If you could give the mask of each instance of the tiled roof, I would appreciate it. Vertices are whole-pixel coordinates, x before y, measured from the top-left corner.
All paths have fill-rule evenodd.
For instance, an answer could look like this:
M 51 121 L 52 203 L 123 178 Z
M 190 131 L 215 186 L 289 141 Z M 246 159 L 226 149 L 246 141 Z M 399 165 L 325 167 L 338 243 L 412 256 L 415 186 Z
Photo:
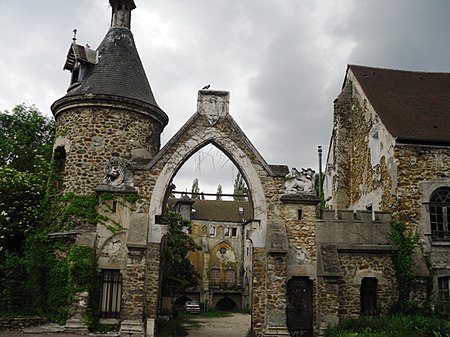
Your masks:
M 411 143 L 419 143 L 450 144 L 450 73 L 417 72 L 349 65 L 348 69 L 353 73 L 371 104 L 390 133 L 400 141 Z
M 129 29 L 120 27 L 121 28 L 111 28 L 100 45 L 97 50 L 98 56 L 98 63 L 88 68 L 86 75 L 82 77 L 80 85 L 70 88 L 66 96 L 85 94 L 97 94 L 110 95 L 138 100 L 152 105 L 160 110 L 156 102 L 137 51 L 132 33 Z
M 211 200 L 202 200 L 196 199 L 192 207 L 196 211 L 192 213 L 192 220 L 218 221 L 237 222 L 241 223 L 252 218 L 251 204 L 250 202 Z M 243 213 L 239 213 L 240 207 L 243 211 Z

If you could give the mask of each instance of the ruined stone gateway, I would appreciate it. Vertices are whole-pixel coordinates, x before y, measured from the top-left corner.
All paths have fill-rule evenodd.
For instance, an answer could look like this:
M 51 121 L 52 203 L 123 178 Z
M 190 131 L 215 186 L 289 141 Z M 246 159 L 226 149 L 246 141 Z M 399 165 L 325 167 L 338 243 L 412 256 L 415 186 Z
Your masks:
M 57 125 L 57 136 L 54 146 L 54 158 L 58 160 L 58 170 L 54 184 L 61 194 L 73 193 L 82 195 L 107 193 L 115 197 L 104 200 L 98 209 L 108 220 L 95 225 L 80 224 L 76 244 L 94 247 L 98 260 L 98 268 L 103 280 L 101 309 L 105 322 L 120 324 L 120 336 L 153 336 L 160 303 L 160 268 L 162 241 L 168 229 L 158 221 L 166 208 L 172 180 L 182 165 L 202 147 L 212 144 L 224 152 L 242 173 L 249 190 L 250 217 L 239 229 L 247 253 L 243 255 L 244 265 L 249 267 L 248 302 L 251 307 L 253 336 L 322 336 L 327 325 L 337 323 L 341 318 L 386 312 L 397 296 L 395 273 L 390 257 L 394 249 L 389 239 L 390 214 L 379 211 L 319 210 L 319 199 L 314 189 L 314 171 L 289 169 L 283 165 L 270 165 L 261 156 L 231 116 L 229 110 L 230 93 L 226 91 L 202 90 L 198 92 L 197 110 L 178 132 L 161 149 L 160 136 L 169 118 L 156 102 L 139 57 L 130 28 L 131 12 L 136 7 L 133 0 L 109 0 L 112 10 L 111 27 L 96 51 L 72 42 L 64 68 L 71 72 L 71 83 L 66 94 L 51 106 Z M 66 325 L 73 329 L 84 329 L 84 324 L 78 312 Z

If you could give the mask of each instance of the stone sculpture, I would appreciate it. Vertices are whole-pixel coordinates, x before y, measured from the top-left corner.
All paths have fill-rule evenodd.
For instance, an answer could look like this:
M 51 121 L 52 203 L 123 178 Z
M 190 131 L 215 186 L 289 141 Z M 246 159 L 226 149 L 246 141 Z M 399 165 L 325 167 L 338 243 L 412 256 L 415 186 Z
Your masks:
M 285 188 L 287 194 L 294 194 L 302 192 L 310 193 L 314 193 L 314 170 L 310 169 L 311 168 L 305 169 L 303 168 L 300 173 L 296 168 L 291 168 L 290 173 L 285 176 Z
M 105 169 L 105 176 L 102 185 L 107 185 L 116 187 L 134 186 L 133 175 L 128 163 L 125 160 L 118 157 L 111 157 Z

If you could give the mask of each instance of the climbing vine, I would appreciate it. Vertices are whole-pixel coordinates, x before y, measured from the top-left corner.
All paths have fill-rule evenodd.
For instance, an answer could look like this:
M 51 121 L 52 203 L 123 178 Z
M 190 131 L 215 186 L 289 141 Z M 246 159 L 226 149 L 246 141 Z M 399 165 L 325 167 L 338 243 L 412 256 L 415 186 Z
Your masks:
M 396 311 L 403 312 L 407 312 L 412 305 L 410 296 L 413 288 L 415 276 L 413 266 L 413 251 L 418 241 L 418 235 L 410 233 L 406 230 L 406 224 L 400 221 L 393 221 L 391 224 L 391 228 L 390 237 L 396 248 L 393 258 L 394 266 L 396 271 L 396 275 L 398 286 L 398 298 Z

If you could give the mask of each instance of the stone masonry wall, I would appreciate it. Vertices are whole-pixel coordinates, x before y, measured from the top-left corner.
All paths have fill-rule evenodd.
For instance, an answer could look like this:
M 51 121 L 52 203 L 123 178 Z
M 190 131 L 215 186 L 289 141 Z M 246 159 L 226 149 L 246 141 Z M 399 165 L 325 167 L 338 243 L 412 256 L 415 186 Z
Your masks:
M 253 337 L 261 337 L 265 326 L 265 319 L 267 311 L 267 295 L 268 291 L 267 286 L 267 256 L 264 248 L 253 248 L 253 266 L 252 271 L 253 275 L 252 300 L 252 323 Z
M 194 115 L 190 121 L 189 127 L 183 127 L 181 131 L 177 136 L 175 141 L 169 143 L 150 166 L 145 166 L 135 171 L 135 186 L 139 187 L 141 196 L 152 196 L 155 192 L 155 184 L 163 169 L 172 171 L 174 175 L 187 158 L 180 158 L 179 153 L 187 153 L 192 156 L 199 148 L 193 148 L 191 144 L 198 144 L 200 139 L 207 139 L 213 135 L 213 144 L 217 146 L 234 161 L 237 152 L 242 151 L 258 174 L 258 178 L 262 185 L 265 201 L 268 208 L 266 214 L 268 223 L 282 219 L 280 198 L 284 192 L 284 176 L 272 176 L 256 153 L 252 149 L 244 135 L 236 127 L 230 116 L 221 117 L 213 127 L 206 116 Z M 261 335 L 267 322 L 266 300 L 267 284 L 267 263 L 264 248 L 257 245 L 254 249 L 253 262 L 253 290 L 252 325 L 256 337 Z M 221 144 L 229 144 L 229 139 L 235 144 L 236 150 L 222 148 Z M 245 168 L 240 168 L 243 172 L 245 176 Z
M 287 235 L 289 243 L 290 255 L 292 251 L 298 252 L 297 256 L 292 256 L 293 261 L 291 262 L 298 264 L 309 264 L 316 261 L 317 258 L 316 253 L 316 245 L 315 234 L 316 226 L 315 226 L 317 215 L 317 205 L 285 204 L 282 207 L 282 217 L 285 222 Z M 301 210 L 302 218 L 298 219 L 299 210 Z
M 161 245 L 156 243 L 152 244 L 149 244 L 147 248 L 147 256 L 146 275 L 145 284 L 146 288 L 145 293 L 146 303 L 145 316 L 151 318 L 156 319 L 158 311 L 159 286 L 160 284 L 160 263 L 161 261 L 160 256 L 160 251 Z
M 286 305 L 287 301 L 286 294 L 287 296 L 286 283 L 286 254 L 272 254 L 267 257 L 267 291 L 266 295 L 267 307 L 267 322 L 270 327 L 286 327 Z
M 391 306 L 395 301 L 397 297 L 397 285 L 394 267 L 390 255 L 381 254 L 341 253 L 339 257 L 343 274 L 342 280 L 339 286 L 339 314 L 340 318 L 359 317 L 361 310 L 360 292 L 361 286 L 361 280 L 365 277 L 376 277 L 378 281 L 377 296 L 377 309 L 379 314 L 386 314 Z
M 145 251 L 142 249 L 137 249 L 129 248 L 129 252 L 127 262 L 127 267 L 126 272 L 123 278 L 122 291 L 122 319 L 141 321 L 143 316 L 144 310 L 145 288 L 146 264 Z
M 138 158 L 152 158 L 159 149 L 161 128 L 159 124 L 150 118 L 141 114 L 119 108 L 98 108 L 94 107 L 65 111 L 57 115 L 57 125 L 55 147 L 65 146 L 66 156 L 64 179 L 64 193 L 71 192 L 82 194 L 92 193 L 94 188 L 100 185 L 105 175 L 104 169 L 111 157 L 116 156 L 127 159 Z

